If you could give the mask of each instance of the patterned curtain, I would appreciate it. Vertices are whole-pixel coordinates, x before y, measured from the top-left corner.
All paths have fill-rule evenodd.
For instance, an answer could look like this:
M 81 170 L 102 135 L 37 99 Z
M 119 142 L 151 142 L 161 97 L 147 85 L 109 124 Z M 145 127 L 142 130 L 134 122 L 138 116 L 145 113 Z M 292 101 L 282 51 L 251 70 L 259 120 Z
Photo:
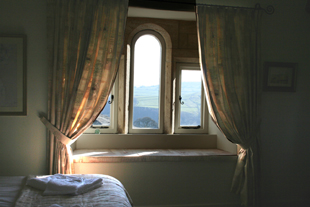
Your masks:
M 238 155 L 238 160 L 233 180 L 232 191 L 240 194 L 242 204 L 246 206 L 256 206 L 258 194 L 259 156 L 259 126 L 260 120 L 259 116 L 260 90 L 260 79 L 258 67 L 259 61 L 258 53 L 259 49 L 259 33 L 261 11 L 252 9 L 213 7 L 203 5 L 197 7 L 197 23 L 200 58 L 204 86 L 207 96 L 207 100 L 210 114 L 214 122 L 227 138 L 230 141 L 241 146 L 242 148 Z
M 128 0 L 115 0 L 111 1 L 103 0 L 48 0 L 48 12 L 47 17 L 48 29 L 49 77 L 48 118 L 41 117 L 41 120 L 49 130 L 50 174 L 63 173 L 68 174 L 72 173 L 72 158 L 70 145 L 93 123 L 106 104 L 108 97 L 116 76 L 123 46 L 124 33 L 127 16 Z

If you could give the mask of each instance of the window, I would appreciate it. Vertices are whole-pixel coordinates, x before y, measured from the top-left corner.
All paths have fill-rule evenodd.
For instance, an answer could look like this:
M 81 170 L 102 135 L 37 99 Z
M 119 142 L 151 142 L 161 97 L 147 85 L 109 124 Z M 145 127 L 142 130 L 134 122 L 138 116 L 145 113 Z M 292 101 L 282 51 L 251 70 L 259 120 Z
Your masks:
M 159 20 L 140 18 L 128 18 L 126 23 L 125 42 L 125 49 L 121 59 L 117 77 L 118 83 L 111 93 L 114 97 L 111 107 L 110 123 L 114 123 L 114 125 L 102 128 L 89 128 L 86 133 L 93 133 L 84 135 L 76 141 L 76 149 L 97 149 L 101 148 L 116 149 L 182 149 L 215 148 L 217 147 L 226 149 L 233 152 L 236 146 L 231 144 L 221 135 L 217 137 L 220 133 L 212 122 L 208 126 L 209 115 L 208 115 L 204 92 L 201 87 L 198 80 L 195 89 L 196 96 L 192 95 L 192 98 L 188 98 L 190 91 L 186 91 L 188 82 L 187 77 L 192 76 L 196 77 L 199 69 L 199 60 L 196 27 L 196 21 L 180 21 L 165 19 Z M 156 69 L 152 69 L 156 75 L 143 74 L 142 80 L 148 80 L 144 85 L 136 83 L 140 77 L 135 77 L 135 67 L 134 63 L 137 56 L 134 51 L 136 45 L 148 35 L 152 39 L 144 44 L 148 49 L 152 48 L 149 42 L 155 42 L 158 46 L 152 49 L 158 54 L 157 58 L 152 54 L 146 51 L 147 57 L 140 57 L 140 59 L 153 58 L 161 63 L 161 67 Z M 134 116 L 139 112 L 138 108 L 153 111 L 150 115 Z M 149 71 L 150 65 L 154 65 L 149 63 L 141 72 Z M 147 77 L 157 80 L 157 84 L 152 83 Z M 100 130 L 100 135 L 94 134 L 96 129 Z M 191 101 L 195 101 L 194 105 L 187 106 Z M 193 121 L 189 122 L 188 117 L 194 117 Z M 181 101 L 185 104 L 180 104 L 179 96 L 182 96 Z M 209 128 L 213 135 L 207 134 Z M 137 119 L 136 126 L 133 125 Z M 201 94 L 199 98 L 199 90 Z M 150 87 L 156 85 L 156 87 Z
M 133 37 L 131 42 L 129 64 L 127 64 L 127 79 L 120 79 L 126 84 L 118 84 L 118 76 L 107 103 L 104 109 L 90 128 L 85 133 L 103 134 L 116 133 L 149 134 L 169 134 L 173 133 L 180 134 L 184 134 L 207 133 L 207 118 L 205 97 L 201 79 L 201 71 L 198 63 L 179 63 L 175 62 L 176 66 L 175 78 L 176 82 L 174 91 L 172 94 L 172 80 L 169 76 L 173 70 L 165 71 L 166 47 L 165 39 L 156 31 L 147 29 L 137 32 Z M 127 96 L 124 110 L 120 110 L 124 100 L 123 96 Z M 123 127 L 123 132 L 118 131 L 118 123 L 121 131 Z M 124 70 L 124 68 L 120 68 L 120 72 Z M 121 72 L 120 76 L 126 75 Z M 170 115 L 167 117 L 167 110 Z M 166 122 L 164 124 L 164 118 L 166 118 Z M 168 130 L 164 131 L 165 126 Z M 118 103 L 120 105 L 118 110 Z
M 176 68 L 177 68 L 175 104 L 176 109 L 175 112 L 175 125 L 174 127 L 175 133 L 207 133 L 206 99 L 205 99 L 201 76 L 201 72 L 199 64 L 178 63 Z
M 122 58 L 117 79 L 120 83 L 115 83 L 109 99 L 111 104 L 108 103 L 92 126 L 86 133 L 117 134 L 200 134 L 207 133 L 207 125 L 208 117 L 204 92 L 202 85 L 200 67 L 198 63 L 198 58 L 176 57 L 172 60 L 172 45 L 171 38 L 167 32 L 162 28 L 155 24 L 142 24 L 130 34 L 127 40 L 127 54 Z
M 164 55 L 164 41 L 161 35 L 154 31 L 148 30 L 137 33 L 133 39 L 132 43 L 131 58 L 130 80 L 129 113 L 129 133 L 163 133 L 163 109 L 164 101 L 163 97 L 164 91 L 163 65 Z
M 85 133 L 93 133 L 97 134 L 106 133 L 117 133 L 117 116 L 118 112 L 117 108 L 118 100 L 118 90 L 116 89 L 118 84 L 118 76 L 117 76 L 113 87 L 109 96 L 109 98 L 104 108 L 99 115 L 95 121 L 91 126 L 91 127 L 87 129 Z

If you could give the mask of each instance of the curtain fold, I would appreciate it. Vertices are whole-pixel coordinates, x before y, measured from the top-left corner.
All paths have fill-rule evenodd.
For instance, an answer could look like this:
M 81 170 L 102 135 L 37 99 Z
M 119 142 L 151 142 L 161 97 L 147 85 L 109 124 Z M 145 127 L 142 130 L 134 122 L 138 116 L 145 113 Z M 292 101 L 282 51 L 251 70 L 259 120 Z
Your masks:
M 246 206 L 257 206 L 258 202 L 257 198 L 259 186 L 259 137 L 260 117 L 259 108 L 261 92 L 260 91 L 260 73 L 258 69 L 259 61 L 259 43 L 261 10 L 207 6 L 201 5 L 196 7 L 198 37 L 200 58 L 204 87 L 206 94 L 209 111 L 213 121 L 226 137 L 230 141 L 241 146 L 242 148 L 238 155 L 238 159 L 232 184 L 232 191 L 240 195 L 242 204 Z
M 64 173 L 68 174 L 72 173 L 72 155 L 70 146 L 96 119 L 104 107 L 108 99 L 109 94 L 114 82 L 117 72 L 123 47 L 124 32 L 127 16 L 128 4 L 128 0 L 115 0 L 111 1 L 99 0 L 48 0 L 47 28 L 48 36 L 49 72 L 48 118 L 41 117 L 42 121 L 49 130 L 50 174 L 59 173 Z

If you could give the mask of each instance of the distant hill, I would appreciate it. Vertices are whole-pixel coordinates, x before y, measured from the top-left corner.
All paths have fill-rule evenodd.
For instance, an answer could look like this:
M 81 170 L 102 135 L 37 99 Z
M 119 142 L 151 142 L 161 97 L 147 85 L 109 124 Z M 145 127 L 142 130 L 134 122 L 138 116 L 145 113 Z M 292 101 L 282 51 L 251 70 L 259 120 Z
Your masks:
M 140 118 L 148 117 L 158 123 L 158 106 L 159 86 L 158 85 L 154 86 L 147 86 L 135 87 L 134 97 L 134 102 L 133 119 L 136 120 Z M 182 105 L 181 120 L 182 125 L 199 125 L 200 119 L 200 113 L 197 112 L 200 111 L 201 92 L 196 92 L 201 90 L 201 83 L 193 82 L 185 82 L 182 86 L 182 101 L 184 101 L 184 105 Z M 104 109 L 98 117 L 94 124 L 105 125 L 110 125 L 110 104 L 107 103 Z
M 153 86 L 146 86 L 134 87 L 135 94 L 133 95 L 138 96 L 157 96 L 159 93 L 159 86 L 157 85 Z M 184 82 L 182 86 L 182 95 L 190 94 L 194 92 L 192 91 L 199 91 L 201 88 L 201 83 L 197 82 Z

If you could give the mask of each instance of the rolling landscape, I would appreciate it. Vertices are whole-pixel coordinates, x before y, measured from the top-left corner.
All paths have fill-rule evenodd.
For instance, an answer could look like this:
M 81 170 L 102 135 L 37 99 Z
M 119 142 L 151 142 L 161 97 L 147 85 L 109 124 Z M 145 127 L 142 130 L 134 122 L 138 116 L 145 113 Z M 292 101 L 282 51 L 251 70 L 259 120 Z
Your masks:
M 134 92 L 134 105 L 133 114 L 134 126 L 140 128 L 157 128 L 158 124 L 158 110 L 159 102 L 158 104 L 159 86 L 157 85 L 153 86 L 145 86 L 135 87 Z M 184 103 L 181 107 L 181 125 L 186 126 L 195 126 L 200 125 L 201 92 L 201 83 L 197 82 L 186 82 L 182 84 L 181 92 L 182 90 L 182 101 Z M 110 104 L 106 104 L 105 108 L 101 113 L 96 120 L 93 125 L 109 126 L 110 122 Z M 179 101 L 175 104 L 179 104 Z M 148 125 L 145 123 L 148 122 Z

